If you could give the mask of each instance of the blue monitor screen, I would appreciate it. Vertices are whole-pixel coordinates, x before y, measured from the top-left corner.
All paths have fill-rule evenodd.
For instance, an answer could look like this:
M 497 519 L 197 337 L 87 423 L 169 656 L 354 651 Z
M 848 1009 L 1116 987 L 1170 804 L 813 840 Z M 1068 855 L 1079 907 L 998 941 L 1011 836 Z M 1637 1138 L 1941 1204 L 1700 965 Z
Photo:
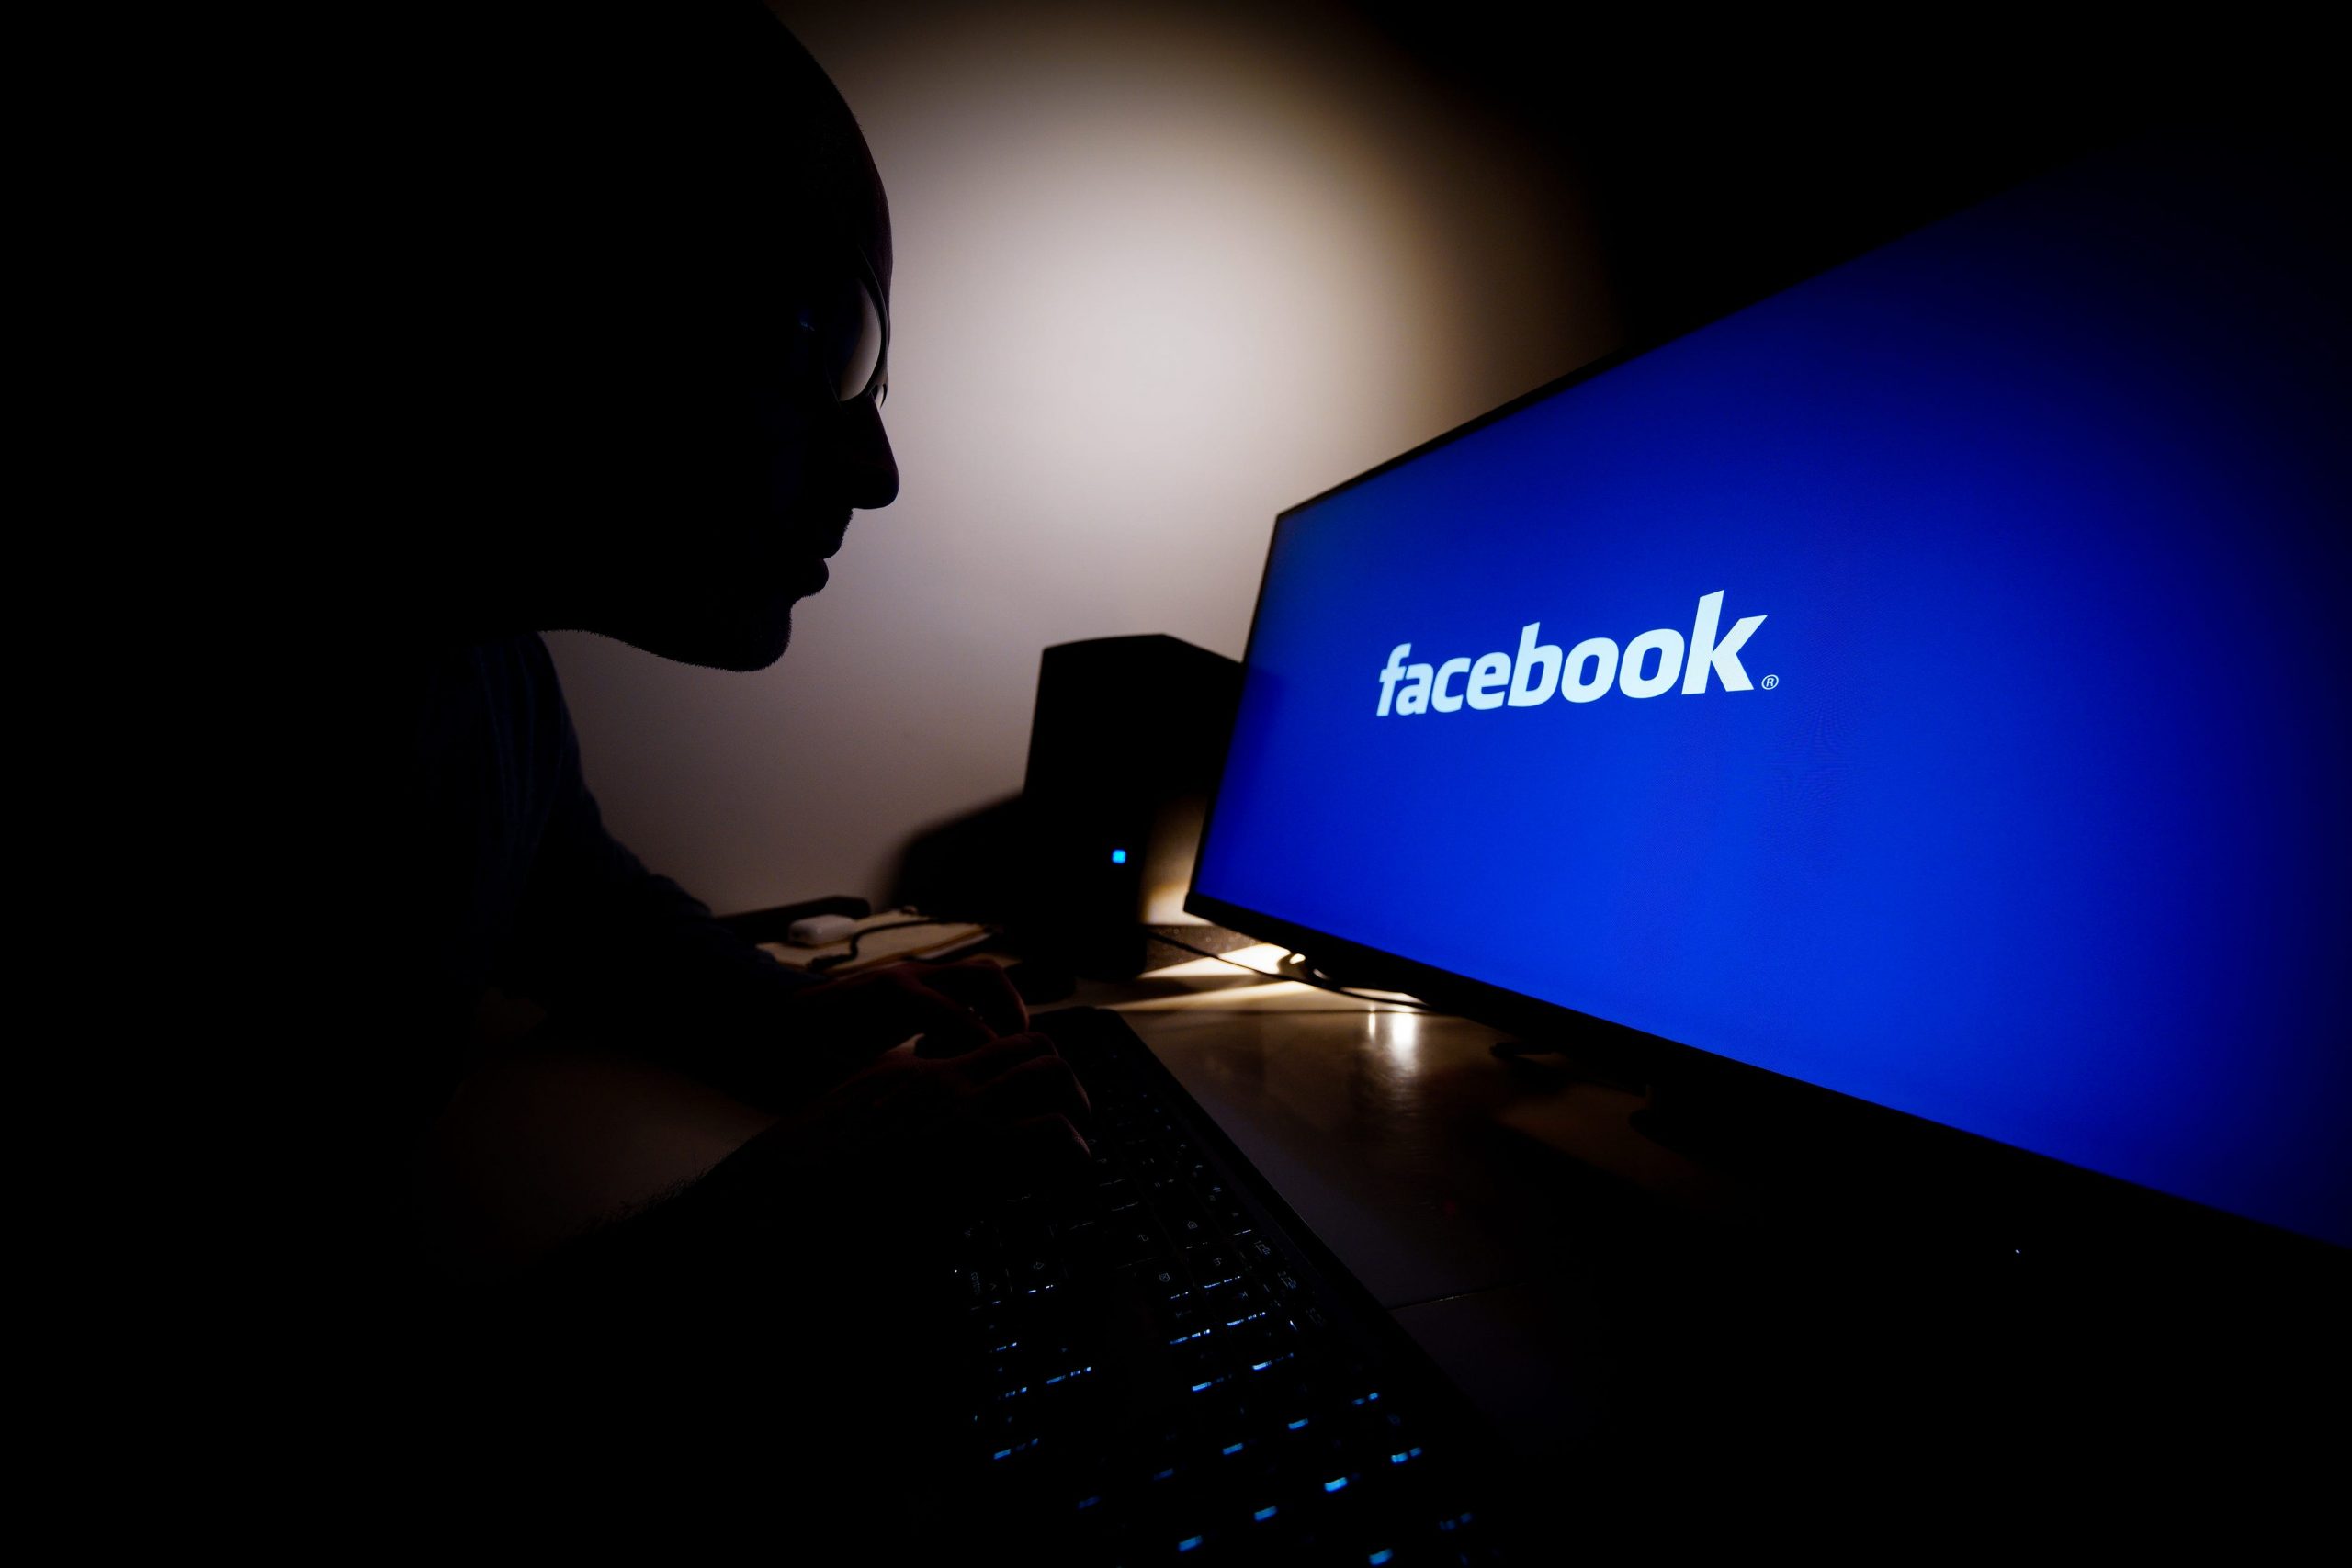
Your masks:
M 1214 900 L 2278 1226 L 2352 1243 L 2352 1070 L 2346 1070 L 2347 742 L 2346 281 L 2332 192 L 2246 149 L 2176 140 L 2108 156 L 2013 191 L 1689 335 L 1561 388 L 1285 514 L 1277 527 L 1249 651 L 1245 694 L 1194 887 Z

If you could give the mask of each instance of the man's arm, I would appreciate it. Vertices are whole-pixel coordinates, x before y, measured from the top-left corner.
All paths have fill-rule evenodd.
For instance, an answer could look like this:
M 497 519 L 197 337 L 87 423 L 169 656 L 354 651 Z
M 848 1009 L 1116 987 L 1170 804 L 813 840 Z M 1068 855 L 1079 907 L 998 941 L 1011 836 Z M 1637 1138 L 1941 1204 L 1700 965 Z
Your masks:
M 679 885 L 649 870 L 606 830 L 582 772 L 577 742 L 544 644 L 531 637 L 524 652 L 545 735 L 534 752 L 551 772 L 548 816 L 517 916 L 507 976 L 514 987 L 541 1000 L 560 1023 L 766 1104 L 794 1104 L 865 1066 L 877 1053 L 918 1032 L 966 1046 L 1025 1024 L 1018 998 L 994 966 L 956 965 L 923 972 L 908 967 L 822 983 L 784 965 L 730 932 Z

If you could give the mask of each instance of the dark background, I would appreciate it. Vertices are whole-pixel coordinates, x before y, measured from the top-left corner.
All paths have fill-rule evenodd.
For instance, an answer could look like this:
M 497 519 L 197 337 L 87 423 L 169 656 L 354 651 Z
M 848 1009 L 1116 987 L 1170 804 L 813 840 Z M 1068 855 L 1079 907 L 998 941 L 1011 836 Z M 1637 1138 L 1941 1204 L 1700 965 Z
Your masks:
M 2284 123 L 2313 137 L 2341 133 L 2340 95 L 2316 81 L 2317 43 L 2236 20 L 2152 21 L 2153 13 L 2106 18 L 2046 7 L 2016 15 L 1970 8 L 1803 20 L 1630 8 L 1526 7 L 1476 0 L 1442 7 L 1372 0 L 1347 7 L 1541 150 L 1589 202 L 1630 341 L 1651 342 L 1735 308 L 2060 163 L 2160 123 L 2212 117 Z

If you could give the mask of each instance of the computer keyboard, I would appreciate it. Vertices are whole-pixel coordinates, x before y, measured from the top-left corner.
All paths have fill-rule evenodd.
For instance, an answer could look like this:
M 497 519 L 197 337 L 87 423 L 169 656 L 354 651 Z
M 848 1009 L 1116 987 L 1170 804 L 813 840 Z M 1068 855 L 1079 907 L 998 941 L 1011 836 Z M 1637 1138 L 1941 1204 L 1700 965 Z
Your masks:
M 1083 1081 L 1096 1111 L 1091 1190 L 1015 1198 L 963 1227 L 953 1282 L 968 1333 L 969 1485 L 1039 1559 L 1109 1564 L 1251 1560 L 1382 1565 L 1499 1561 L 1498 1532 L 1483 1504 L 1487 1440 L 1475 1417 L 1405 1334 L 1304 1226 L 1115 1014 L 1079 1008 L 1035 1019 Z

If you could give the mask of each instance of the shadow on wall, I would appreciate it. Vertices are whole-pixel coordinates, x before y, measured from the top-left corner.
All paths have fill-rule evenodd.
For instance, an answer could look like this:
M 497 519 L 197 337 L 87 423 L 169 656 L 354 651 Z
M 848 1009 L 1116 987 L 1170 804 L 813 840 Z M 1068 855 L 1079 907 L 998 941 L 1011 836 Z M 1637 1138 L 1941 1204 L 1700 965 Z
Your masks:
M 889 904 L 913 908 L 934 917 L 1003 926 L 1014 919 L 1027 859 L 1023 796 L 1012 796 L 922 831 L 907 841 L 890 882 Z

